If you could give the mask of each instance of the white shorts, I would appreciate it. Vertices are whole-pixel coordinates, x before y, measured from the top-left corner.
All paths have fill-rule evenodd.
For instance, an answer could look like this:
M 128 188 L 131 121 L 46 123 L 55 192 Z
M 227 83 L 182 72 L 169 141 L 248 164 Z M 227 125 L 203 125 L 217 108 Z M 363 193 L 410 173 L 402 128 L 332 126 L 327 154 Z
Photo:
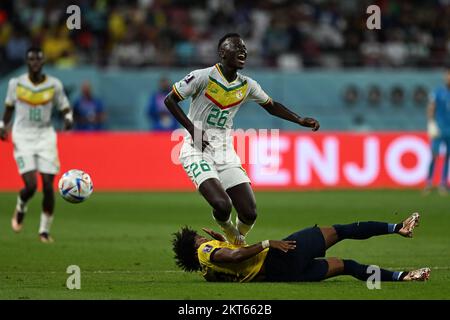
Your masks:
M 239 157 L 236 153 L 232 145 L 226 147 L 226 156 L 223 152 L 217 155 L 213 152 L 201 152 L 185 142 L 181 150 L 179 159 L 189 177 L 196 187 L 198 189 L 201 184 L 206 180 L 212 178 L 218 179 L 225 190 L 243 183 L 250 183 L 250 180 L 246 172 L 243 168 Z
M 50 174 L 57 174 L 60 168 L 60 164 L 57 149 L 57 142 L 56 133 L 52 131 L 53 132 L 46 131 L 45 134 L 39 135 L 38 137 L 28 136 L 29 137 L 23 135 L 19 136 L 13 135 L 14 151 L 14 157 L 20 174 L 36 170 L 41 173 Z

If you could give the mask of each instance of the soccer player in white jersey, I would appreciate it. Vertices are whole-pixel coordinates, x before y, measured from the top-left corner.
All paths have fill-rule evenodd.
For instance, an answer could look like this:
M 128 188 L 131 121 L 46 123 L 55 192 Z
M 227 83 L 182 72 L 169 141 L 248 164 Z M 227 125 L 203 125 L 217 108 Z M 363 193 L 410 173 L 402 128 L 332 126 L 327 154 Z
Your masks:
M 51 114 L 54 106 L 64 115 L 64 129 L 71 129 L 73 122 L 73 117 L 69 102 L 64 92 L 63 86 L 60 80 L 42 73 L 42 69 L 45 61 L 41 48 L 29 48 L 26 54 L 26 61 L 29 72 L 16 78 L 10 79 L 5 102 L 5 110 L 2 121 L 0 121 L 0 140 L 7 141 L 7 127 L 12 118 L 14 111 L 16 112 L 12 130 L 12 139 L 14 146 L 14 156 L 25 186 L 20 190 L 17 200 L 17 204 L 11 221 L 12 229 L 19 233 L 22 229 L 28 201 L 32 198 L 37 188 L 37 172 L 41 173 L 43 188 L 43 196 L 42 211 L 40 220 L 39 235 L 40 240 L 45 243 L 54 242 L 50 234 L 50 228 L 52 223 L 55 203 L 53 187 L 55 175 L 59 172 L 60 167 L 57 149 L 57 138 L 56 133 L 51 123 Z
M 230 243 L 243 243 L 247 234 L 252 228 L 257 216 L 255 199 L 248 176 L 241 166 L 241 162 L 233 147 L 232 137 L 230 133 L 235 115 L 243 103 L 247 101 L 253 101 L 257 103 L 272 115 L 295 123 L 301 126 L 308 127 L 315 131 L 319 130 L 319 122 L 312 118 L 303 118 L 288 109 L 280 103 L 272 100 L 263 90 L 256 81 L 237 72 L 244 67 L 247 56 L 247 50 L 244 42 L 238 34 L 230 33 L 221 38 L 218 45 L 218 52 L 220 59 L 220 63 L 208 68 L 193 71 L 180 81 L 174 84 L 172 92 L 165 98 L 165 104 L 174 116 L 187 131 L 180 154 L 180 160 L 185 170 L 200 192 L 213 209 L 213 217 L 219 225 Z M 178 103 L 182 100 L 192 98 L 188 115 L 184 113 Z M 231 213 L 233 205 L 237 213 L 235 226 L 231 220 Z

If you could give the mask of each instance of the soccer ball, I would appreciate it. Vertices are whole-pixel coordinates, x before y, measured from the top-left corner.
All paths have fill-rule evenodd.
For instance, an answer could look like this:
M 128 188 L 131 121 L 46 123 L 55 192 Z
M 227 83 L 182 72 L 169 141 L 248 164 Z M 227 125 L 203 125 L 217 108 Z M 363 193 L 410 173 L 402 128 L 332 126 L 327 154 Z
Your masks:
M 91 179 L 89 175 L 85 172 L 76 169 L 72 169 L 63 174 L 60 179 L 58 185 L 61 196 L 67 201 L 73 203 L 79 203 L 84 201 L 89 198 L 93 191 L 93 184 Z

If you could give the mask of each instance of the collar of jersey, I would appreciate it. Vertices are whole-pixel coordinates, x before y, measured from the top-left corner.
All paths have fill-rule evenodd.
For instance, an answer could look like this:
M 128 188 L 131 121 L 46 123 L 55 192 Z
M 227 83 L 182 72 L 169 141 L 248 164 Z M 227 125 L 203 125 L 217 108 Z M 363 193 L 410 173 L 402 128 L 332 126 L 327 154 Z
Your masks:
M 230 85 L 231 84 L 232 84 L 238 80 L 239 79 L 239 75 L 237 73 L 236 79 L 235 79 L 231 82 L 229 82 L 223 74 L 223 73 L 220 67 L 219 63 L 218 62 L 215 66 L 218 72 L 222 78 L 226 83 Z
M 47 75 L 43 74 L 44 78 L 41 82 L 37 83 L 35 83 L 30 79 L 30 75 L 28 74 L 27 73 L 27 78 L 30 83 L 33 87 L 36 87 L 45 83 L 48 79 Z

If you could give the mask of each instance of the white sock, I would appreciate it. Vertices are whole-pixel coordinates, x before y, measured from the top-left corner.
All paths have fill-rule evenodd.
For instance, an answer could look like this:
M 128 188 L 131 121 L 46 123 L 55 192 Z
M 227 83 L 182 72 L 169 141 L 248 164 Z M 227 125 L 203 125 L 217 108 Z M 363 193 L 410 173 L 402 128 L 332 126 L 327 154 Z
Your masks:
M 221 221 L 216 219 L 213 214 L 213 217 L 214 219 L 221 228 L 228 240 L 233 240 L 228 238 L 231 238 L 229 237 L 235 238 L 239 235 L 239 231 L 237 229 L 233 224 L 231 221 L 231 214 L 227 221 Z
M 50 233 L 51 224 L 52 224 L 54 216 L 52 214 L 51 216 L 43 212 L 42 211 L 41 215 L 39 231 L 39 234 L 44 233 Z
M 23 201 L 20 197 L 20 195 L 18 195 L 17 200 L 16 209 L 17 211 L 25 213 L 27 210 L 26 202 Z
M 249 225 L 242 222 L 237 215 L 236 220 L 236 226 L 238 230 L 241 235 L 246 236 L 249 231 L 251 230 L 254 225 L 254 224 Z

